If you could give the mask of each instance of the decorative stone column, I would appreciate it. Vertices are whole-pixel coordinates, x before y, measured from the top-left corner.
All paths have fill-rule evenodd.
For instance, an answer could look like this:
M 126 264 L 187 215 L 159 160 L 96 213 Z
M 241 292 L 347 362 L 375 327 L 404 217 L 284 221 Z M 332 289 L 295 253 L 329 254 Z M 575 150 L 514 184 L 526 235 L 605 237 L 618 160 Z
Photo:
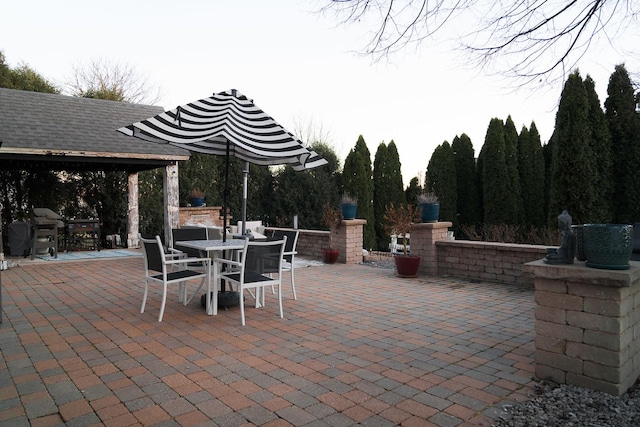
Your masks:
M 355 219 L 353 220 L 343 220 L 337 229 L 333 239 L 335 248 L 340 250 L 338 261 L 339 263 L 354 264 L 362 263 L 363 235 L 363 229 L 367 221 L 363 219 Z
M 438 262 L 435 241 L 447 240 L 448 228 L 452 226 L 452 222 L 437 222 L 435 223 L 414 223 L 412 226 L 410 239 L 411 255 L 421 256 L 419 273 L 430 275 L 438 275 Z
M 139 200 L 139 177 L 137 172 L 128 174 L 128 201 L 127 224 L 127 247 L 131 248 L 135 248 L 139 247 Z
M 535 313 L 535 373 L 538 378 L 602 391 L 617 396 L 624 394 L 640 376 L 640 262 L 631 262 L 630 270 L 605 270 L 586 267 L 584 262 L 577 261 L 571 265 L 548 265 L 539 260 L 524 265 L 523 271 L 534 275 L 536 308 Z

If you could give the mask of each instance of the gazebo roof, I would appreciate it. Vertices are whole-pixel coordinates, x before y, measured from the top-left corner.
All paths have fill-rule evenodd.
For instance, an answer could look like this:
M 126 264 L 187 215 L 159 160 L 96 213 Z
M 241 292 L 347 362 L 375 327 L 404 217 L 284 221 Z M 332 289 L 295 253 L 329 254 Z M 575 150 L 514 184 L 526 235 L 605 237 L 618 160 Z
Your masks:
M 31 170 L 36 169 L 77 171 L 84 170 L 121 170 L 132 172 L 161 167 L 189 158 L 189 151 L 166 144 L 148 142 L 120 134 L 116 129 L 158 114 L 164 111 L 161 107 L 43 93 L 0 88 L 0 164 L 3 169 Z

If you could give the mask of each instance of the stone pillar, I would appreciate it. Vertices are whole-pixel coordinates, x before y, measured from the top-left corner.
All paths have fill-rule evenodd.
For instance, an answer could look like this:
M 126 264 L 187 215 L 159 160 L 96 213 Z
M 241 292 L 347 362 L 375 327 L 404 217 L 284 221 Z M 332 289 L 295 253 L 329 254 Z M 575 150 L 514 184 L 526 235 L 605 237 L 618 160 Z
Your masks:
M 178 228 L 179 220 L 179 195 L 178 172 L 178 163 L 165 166 L 165 172 L 163 176 L 163 183 L 165 203 L 164 204 L 164 224 L 165 242 L 171 242 L 172 228 Z
M 617 396 L 624 394 L 635 382 L 640 375 L 640 262 L 631 262 L 630 270 L 605 270 L 586 267 L 584 262 L 576 262 L 571 265 L 550 265 L 538 260 L 524 265 L 523 271 L 534 275 L 536 308 L 535 313 L 535 373 L 538 378 L 602 391 Z
M 139 246 L 139 199 L 139 191 L 138 180 L 139 176 L 137 172 L 128 174 L 128 202 L 127 225 L 127 236 L 126 240 L 128 248 L 138 248 Z
M 363 235 L 363 229 L 367 221 L 363 219 L 356 219 L 352 220 L 343 220 L 333 236 L 334 247 L 340 250 L 338 261 L 339 263 L 354 264 L 362 263 Z
M 438 275 L 438 262 L 435 241 L 447 240 L 447 236 L 448 228 L 452 226 L 452 222 L 438 222 L 434 223 L 413 223 L 410 234 L 410 241 L 411 255 L 421 256 L 419 273 L 429 275 Z

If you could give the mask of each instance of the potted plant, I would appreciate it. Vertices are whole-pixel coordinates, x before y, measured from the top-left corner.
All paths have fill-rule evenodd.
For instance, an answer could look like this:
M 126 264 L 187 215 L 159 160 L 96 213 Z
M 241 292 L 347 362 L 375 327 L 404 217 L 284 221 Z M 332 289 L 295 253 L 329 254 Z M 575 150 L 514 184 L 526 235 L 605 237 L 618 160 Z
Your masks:
M 418 198 L 418 204 L 420 208 L 421 212 L 420 216 L 421 222 L 426 223 L 434 223 L 438 221 L 440 207 L 439 200 L 435 193 L 431 192 L 427 192 L 419 195 Z
M 413 223 L 418 217 L 418 207 L 411 205 L 405 205 L 395 206 L 393 203 L 385 210 L 384 221 L 387 232 L 404 237 L 409 234 Z M 420 264 L 421 257 L 417 256 L 409 255 L 407 249 L 407 239 L 403 238 L 403 253 L 394 255 L 394 259 L 398 277 L 416 277 Z
M 357 210 L 357 199 L 351 196 L 347 193 L 344 193 L 340 201 L 340 206 L 342 213 L 343 219 L 348 220 L 355 219 Z
M 205 193 L 201 190 L 199 188 L 195 188 L 191 190 L 190 194 L 190 198 L 191 206 L 198 207 L 203 206 L 204 202 Z
M 322 248 L 323 260 L 325 263 L 332 264 L 336 262 L 339 255 L 339 249 L 333 249 L 333 236 L 336 230 L 339 226 L 342 220 L 341 214 L 339 210 L 334 208 L 328 203 L 323 206 L 322 221 L 330 229 L 329 240 L 329 248 Z

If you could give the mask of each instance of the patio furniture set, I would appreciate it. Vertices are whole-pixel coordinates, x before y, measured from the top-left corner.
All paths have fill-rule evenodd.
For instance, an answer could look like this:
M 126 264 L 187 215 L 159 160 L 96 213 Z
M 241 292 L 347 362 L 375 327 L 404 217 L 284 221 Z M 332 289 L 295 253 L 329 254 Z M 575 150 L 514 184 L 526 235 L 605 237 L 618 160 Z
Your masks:
M 166 249 L 158 235 L 153 237 L 140 235 L 145 261 L 145 286 L 141 310 L 143 314 L 149 294 L 149 285 L 153 283 L 162 284 L 162 297 L 158 322 L 162 321 L 169 286 L 178 285 L 178 301 L 187 306 L 197 293 L 206 286 L 205 308 L 208 315 L 216 315 L 225 293 L 232 292 L 235 285 L 240 307 L 242 325 L 245 325 L 244 300 L 244 290 L 254 299 L 256 308 L 264 307 L 265 303 L 265 289 L 270 287 L 274 295 L 277 291 L 280 317 L 283 318 L 282 299 L 282 276 L 284 271 L 290 271 L 290 279 L 293 296 L 297 300 L 293 265 L 299 231 L 276 230 L 270 238 L 254 239 L 247 238 L 219 239 L 210 239 L 208 227 L 172 229 L 172 243 Z M 187 282 L 196 280 L 200 282 L 194 292 L 188 297 Z

